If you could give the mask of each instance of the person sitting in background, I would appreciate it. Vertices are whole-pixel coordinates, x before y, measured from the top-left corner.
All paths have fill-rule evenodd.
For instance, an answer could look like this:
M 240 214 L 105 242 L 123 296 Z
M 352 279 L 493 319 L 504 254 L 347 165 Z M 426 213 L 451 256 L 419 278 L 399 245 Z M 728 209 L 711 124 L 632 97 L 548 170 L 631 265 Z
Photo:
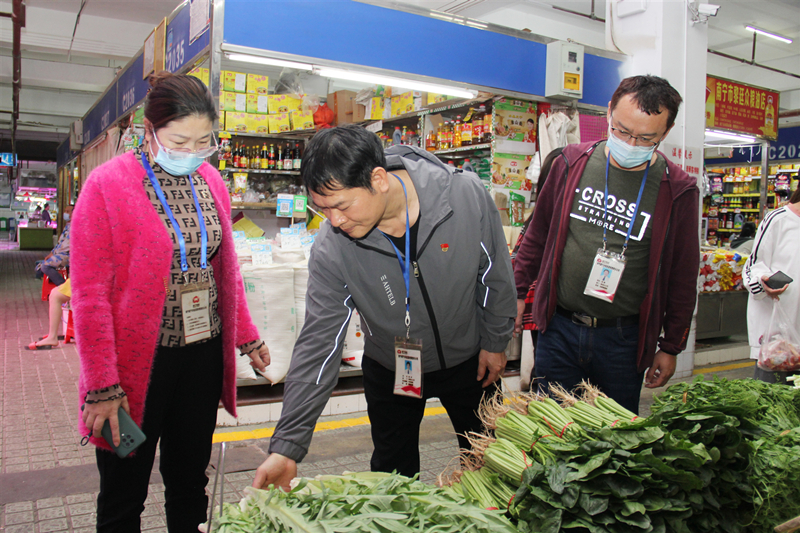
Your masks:
M 741 231 L 738 236 L 732 240 L 730 246 L 732 250 L 734 250 L 740 254 L 750 254 L 752 251 L 756 229 L 756 225 L 752 222 L 745 222 L 742 227 Z
M 754 241 L 752 251 L 743 269 L 743 282 L 749 293 L 747 312 L 749 342 L 751 349 L 751 359 L 758 359 L 762 338 L 767 330 L 773 314 L 773 307 L 779 299 L 789 322 L 797 330 L 800 326 L 800 293 L 796 281 L 778 289 L 772 289 L 766 283 L 769 277 L 780 271 L 795 280 L 800 280 L 800 248 L 796 245 L 800 237 L 800 188 L 794 192 L 787 205 L 768 213 L 759 226 Z M 797 372 L 774 372 L 755 366 L 754 378 L 765 382 L 786 384 L 786 377 Z
M 54 248 L 36 268 L 49 278 L 51 282 L 57 286 L 61 285 L 65 282 L 65 278 L 59 273 L 59 269 L 68 268 L 69 264 L 70 240 L 69 236 L 70 232 L 70 217 L 73 209 L 72 206 L 66 206 L 63 214 L 65 225 L 58 242 Z
M 49 203 L 45 203 L 44 208 L 41 214 L 41 220 L 48 224 L 53 221 L 52 220 L 51 214 L 49 210 Z
M 59 345 L 58 338 L 58 332 L 62 317 L 62 306 L 71 300 L 71 284 L 69 278 L 65 282 L 52 289 L 49 296 L 49 329 L 48 334 L 39 340 L 28 345 L 26 349 L 31 351 L 42 350 L 49 350 Z
M 37 221 L 41 220 L 41 206 L 36 206 L 35 210 L 34 211 L 29 217 L 29 221 Z

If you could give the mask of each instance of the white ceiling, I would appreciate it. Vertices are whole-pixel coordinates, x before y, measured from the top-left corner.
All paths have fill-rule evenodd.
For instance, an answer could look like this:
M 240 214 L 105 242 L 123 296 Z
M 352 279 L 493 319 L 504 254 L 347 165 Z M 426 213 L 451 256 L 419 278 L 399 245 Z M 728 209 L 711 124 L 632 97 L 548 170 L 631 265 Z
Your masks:
M 150 31 L 179 4 L 179 0 L 86 0 L 73 42 L 72 35 L 81 0 L 27 0 L 27 26 L 22 30 L 23 76 L 20 135 L 41 138 L 52 136 L 63 138 L 70 123 L 84 115 L 114 78 L 116 72 L 136 54 Z M 400 9 L 426 8 L 433 9 L 480 20 L 518 30 L 527 29 L 533 33 L 556 39 L 571 39 L 593 47 L 605 48 L 605 26 L 602 22 L 557 10 L 554 6 L 589 15 L 593 5 L 597 17 L 606 18 L 606 0 L 430 0 L 366 0 L 385 5 L 390 2 Z M 795 40 L 790 46 L 764 37 L 758 37 L 755 62 L 800 74 L 800 0 L 710 0 L 722 6 L 717 17 L 709 19 L 708 48 L 748 60 L 751 56 L 752 34 L 744 29 L 746 22 L 783 34 Z M 781 91 L 781 110 L 800 110 L 800 79 L 708 54 L 708 73 Z M 11 23 L 9 18 L 0 18 L 0 112 L 11 110 Z M 0 113 L 0 130 L 8 128 L 8 113 Z M 9 12 L 12 8 L 10 0 L 0 0 L 0 11 Z

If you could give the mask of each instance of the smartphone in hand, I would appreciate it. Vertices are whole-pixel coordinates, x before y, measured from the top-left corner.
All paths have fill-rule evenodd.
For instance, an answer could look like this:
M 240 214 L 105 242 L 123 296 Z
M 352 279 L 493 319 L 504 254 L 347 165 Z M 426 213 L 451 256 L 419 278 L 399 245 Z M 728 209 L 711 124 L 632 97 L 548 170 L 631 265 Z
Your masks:
M 147 440 L 142 430 L 135 423 L 124 409 L 120 408 L 117 415 L 118 416 L 120 439 L 120 446 L 115 446 L 113 442 L 113 435 L 111 429 L 109 420 L 106 420 L 101 431 L 103 437 L 109 445 L 120 458 L 125 458 Z
M 768 287 L 774 290 L 780 289 L 784 287 L 793 281 L 793 279 L 784 273 L 780 271 L 778 271 L 767 279 L 765 283 Z

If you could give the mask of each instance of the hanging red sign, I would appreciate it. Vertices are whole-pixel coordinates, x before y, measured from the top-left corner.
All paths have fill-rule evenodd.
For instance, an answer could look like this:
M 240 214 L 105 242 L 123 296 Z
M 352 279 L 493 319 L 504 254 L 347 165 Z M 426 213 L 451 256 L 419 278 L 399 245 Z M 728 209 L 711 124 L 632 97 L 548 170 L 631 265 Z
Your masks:
M 778 135 L 778 123 L 779 93 L 766 89 L 742 84 L 724 79 L 707 76 L 706 95 L 706 128 L 726 130 L 751 135 L 770 140 L 776 140 Z

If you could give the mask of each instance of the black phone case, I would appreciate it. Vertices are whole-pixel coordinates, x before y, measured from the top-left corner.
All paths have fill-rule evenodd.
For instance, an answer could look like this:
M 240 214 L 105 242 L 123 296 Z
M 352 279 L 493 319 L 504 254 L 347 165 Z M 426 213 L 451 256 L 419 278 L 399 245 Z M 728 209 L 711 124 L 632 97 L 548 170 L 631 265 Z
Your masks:
M 765 282 L 768 287 L 775 290 L 780 289 L 787 285 L 793 281 L 793 279 L 784 273 L 779 271 L 774 274 Z
M 110 422 L 106 420 L 101 432 L 103 437 L 120 458 L 125 458 L 143 443 L 145 442 L 146 436 L 131 418 L 129 414 L 124 409 L 120 408 L 118 412 L 120 439 L 120 447 L 114 446 L 112 434 L 110 426 Z

